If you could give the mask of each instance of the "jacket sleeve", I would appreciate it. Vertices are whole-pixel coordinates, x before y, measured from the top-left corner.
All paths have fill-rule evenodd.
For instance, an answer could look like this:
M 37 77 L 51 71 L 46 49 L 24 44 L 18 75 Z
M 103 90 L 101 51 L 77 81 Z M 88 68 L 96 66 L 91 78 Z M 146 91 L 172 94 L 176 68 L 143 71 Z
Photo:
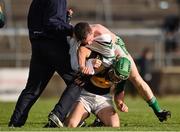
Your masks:
M 72 36 L 73 30 L 73 26 L 71 25 L 66 21 L 67 13 L 66 0 L 47 0 L 46 4 L 45 2 L 44 5 L 44 19 L 43 24 L 44 22 L 44 27 L 45 31 L 49 34 L 51 34 L 59 36 L 59 35 L 64 36 Z

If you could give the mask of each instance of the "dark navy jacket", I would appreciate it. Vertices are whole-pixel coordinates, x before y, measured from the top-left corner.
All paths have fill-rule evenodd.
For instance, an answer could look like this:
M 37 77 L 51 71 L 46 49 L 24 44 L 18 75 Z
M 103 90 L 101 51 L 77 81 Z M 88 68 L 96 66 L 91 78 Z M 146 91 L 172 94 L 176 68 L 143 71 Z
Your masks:
M 67 3 L 66 0 L 33 0 L 30 7 L 28 17 L 28 27 L 30 35 L 30 37 L 42 37 L 40 36 L 56 39 L 63 39 L 67 36 L 73 35 L 72 34 L 73 27 L 70 25 L 66 22 L 67 18 L 67 11 L 66 7 Z

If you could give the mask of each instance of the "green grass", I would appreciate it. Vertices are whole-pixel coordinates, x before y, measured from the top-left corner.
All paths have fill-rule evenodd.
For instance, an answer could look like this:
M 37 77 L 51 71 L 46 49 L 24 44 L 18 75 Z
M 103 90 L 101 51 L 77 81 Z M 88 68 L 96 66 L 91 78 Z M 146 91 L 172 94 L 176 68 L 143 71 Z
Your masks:
M 164 108 L 165 108 L 172 111 L 172 117 L 167 122 L 161 123 L 158 120 L 154 114 L 149 106 L 140 98 L 133 98 L 129 96 L 126 97 L 126 102 L 129 108 L 129 112 L 125 113 L 119 112 L 121 127 L 119 128 L 112 128 L 108 127 L 94 128 L 90 127 L 80 128 L 76 128 L 72 129 L 68 128 L 43 128 L 43 127 L 47 122 L 47 116 L 57 101 L 59 99 L 40 99 L 33 107 L 30 112 L 29 117 L 25 125 L 21 128 L 8 128 L 7 125 L 14 108 L 15 104 L 16 103 L 4 102 L 0 102 L 0 131 L 180 131 L 180 97 L 176 96 L 177 97 L 168 97 L 158 98 L 159 103 L 163 109 Z M 91 116 L 87 121 L 88 124 L 94 121 L 94 116 Z

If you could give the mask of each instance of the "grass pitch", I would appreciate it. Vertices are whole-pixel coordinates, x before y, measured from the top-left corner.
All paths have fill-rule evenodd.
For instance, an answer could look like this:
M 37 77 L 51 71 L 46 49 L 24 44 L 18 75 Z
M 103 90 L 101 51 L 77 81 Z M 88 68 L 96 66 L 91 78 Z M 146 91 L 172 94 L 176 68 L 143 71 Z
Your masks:
M 158 121 L 158 120 L 151 109 L 142 98 L 133 98 L 129 96 L 126 96 L 125 101 L 129 108 L 129 112 L 127 113 L 118 112 L 120 117 L 121 127 L 119 128 L 102 127 L 96 128 L 91 127 L 75 128 L 74 129 L 70 128 L 43 128 L 43 127 L 47 122 L 47 116 L 48 114 L 51 110 L 58 100 L 59 99 L 42 99 L 38 100 L 32 108 L 30 112 L 29 117 L 24 127 L 18 128 L 8 128 L 7 126 L 11 115 L 15 106 L 15 103 L 9 102 L 0 102 L 0 131 L 180 131 L 180 96 L 158 98 L 158 101 L 161 107 L 170 110 L 172 113 L 172 117 L 167 121 L 162 123 Z M 95 117 L 94 116 L 90 116 L 91 117 L 86 120 L 87 124 L 89 124 L 93 121 Z

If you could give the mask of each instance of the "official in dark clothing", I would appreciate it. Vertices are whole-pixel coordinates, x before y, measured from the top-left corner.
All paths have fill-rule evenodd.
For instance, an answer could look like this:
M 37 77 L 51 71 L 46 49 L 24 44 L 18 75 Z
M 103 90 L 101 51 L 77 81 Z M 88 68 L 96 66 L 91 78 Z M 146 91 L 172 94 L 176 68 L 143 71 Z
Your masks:
M 66 4 L 67 6 L 66 0 L 33 0 L 30 7 L 28 16 L 28 20 L 29 38 L 31 43 L 32 49 L 32 54 L 30 63 L 29 74 L 28 80 L 25 89 L 21 93 L 19 97 L 14 111 L 12 115 L 9 123 L 9 127 L 20 127 L 24 125 L 27 119 L 29 111 L 41 94 L 49 81 L 53 75 L 55 71 L 62 77 L 67 85 L 67 87 L 64 92 L 61 98 L 52 111 L 50 115 L 57 117 L 61 121 L 63 121 L 70 108 L 76 99 L 79 95 L 81 89 L 73 83 L 74 73 L 71 69 L 69 51 L 69 46 L 67 42 L 67 36 L 71 36 L 73 32 L 73 27 L 67 23 L 66 12 L 67 14 Z

